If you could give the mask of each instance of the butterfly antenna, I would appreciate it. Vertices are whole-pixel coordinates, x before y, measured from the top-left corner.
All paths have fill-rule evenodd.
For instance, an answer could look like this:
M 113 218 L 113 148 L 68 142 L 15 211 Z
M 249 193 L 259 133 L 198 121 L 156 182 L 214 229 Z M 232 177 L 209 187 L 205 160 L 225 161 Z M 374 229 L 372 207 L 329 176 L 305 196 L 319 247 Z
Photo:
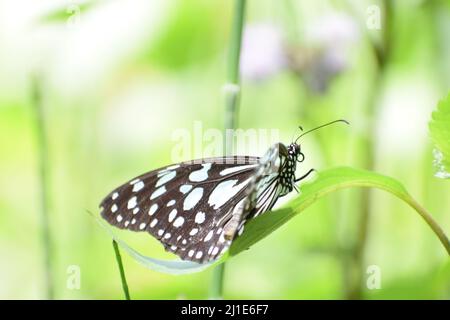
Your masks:
M 330 125 L 338 122 L 342 122 L 347 124 L 348 126 L 349 124 L 349 122 L 343 119 L 338 119 L 324 124 L 314 128 L 302 133 L 303 134 L 299 135 L 295 141 L 295 143 L 303 136 L 311 132 L 319 129 Z M 302 129 L 300 126 L 299 128 L 302 130 Z
M 292 142 L 295 134 L 296 129 L 292 134 L 291 136 L 291 140 Z M 302 131 L 303 131 L 303 130 L 302 126 L 297 127 Z

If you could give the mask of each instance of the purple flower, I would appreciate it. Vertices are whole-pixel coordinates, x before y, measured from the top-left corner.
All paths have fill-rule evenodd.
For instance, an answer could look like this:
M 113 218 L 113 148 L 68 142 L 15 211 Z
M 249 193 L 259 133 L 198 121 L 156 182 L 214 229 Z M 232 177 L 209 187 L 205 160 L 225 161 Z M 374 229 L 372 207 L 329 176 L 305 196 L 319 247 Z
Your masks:
M 241 54 L 240 70 L 243 78 L 255 81 L 262 81 L 280 72 L 286 65 L 286 59 L 283 42 L 282 35 L 278 27 L 269 23 L 258 23 L 256 24 L 248 24 L 244 30 Z
M 304 77 L 307 84 L 313 91 L 322 92 L 326 91 L 330 82 L 334 77 L 348 68 L 350 63 L 350 50 L 360 37 L 360 31 L 355 20 L 350 16 L 344 13 L 337 12 L 328 14 L 321 17 L 315 21 L 306 28 L 305 39 L 309 46 L 316 48 L 315 52 L 315 56 L 305 68 Z

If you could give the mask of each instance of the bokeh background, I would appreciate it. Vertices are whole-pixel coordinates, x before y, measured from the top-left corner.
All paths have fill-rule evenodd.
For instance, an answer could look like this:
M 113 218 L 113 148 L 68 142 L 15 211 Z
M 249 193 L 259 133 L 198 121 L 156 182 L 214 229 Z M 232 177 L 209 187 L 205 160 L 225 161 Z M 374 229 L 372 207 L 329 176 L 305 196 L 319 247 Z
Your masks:
M 223 128 L 225 114 L 222 88 L 225 83 L 233 0 L 65 1 L 0 0 L 0 299 L 46 299 L 42 231 L 42 184 L 40 164 L 43 148 L 36 109 L 38 88 L 48 154 L 44 159 L 51 242 L 55 299 L 123 299 L 123 295 L 110 237 L 86 211 L 97 213 L 98 202 L 112 189 L 136 175 L 170 163 L 175 142 L 172 135 L 176 129 L 193 130 L 194 121 L 201 121 L 204 128 Z M 302 147 L 307 159 L 299 171 L 312 167 L 319 170 L 344 165 L 373 170 L 400 180 L 419 203 L 430 211 L 446 232 L 450 232 L 450 182 L 434 177 L 432 147 L 427 124 L 438 100 L 446 95 L 450 86 L 450 1 L 441 0 L 381 1 L 358 1 L 248 0 L 241 66 L 242 93 L 238 127 L 278 129 L 282 141 L 289 144 L 299 125 L 307 128 L 342 117 L 350 121 L 352 126 L 328 128 L 303 138 Z M 448 256 L 433 233 L 414 211 L 389 194 L 371 191 L 369 202 L 361 189 L 336 193 L 318 203 L 245 252 L 230 260 L 226 266 L 225 298 L 272 299 L 396 299 L 448 299 L 450 295 L 450 265 Z M 206 298 L 212 271 L 180 276 L 162 274 L 144 268 L 124 253 L 123 257 L 132 299 Z M 148 257 L 171 258 L 159 243 L 148 235 L 120 231 L 119 236 Z M 381 289 L 369 290 L 365 285 L 369 265 L 379 266 L 382 276 Z M 81 271 L 80 290 L 72 290 L 67 283 L 73 264 Z M 261 155 L 268 146 L 258 146 L 253 155 Z M 377 8 L 381 15 L 381 29 L 376 25 Z

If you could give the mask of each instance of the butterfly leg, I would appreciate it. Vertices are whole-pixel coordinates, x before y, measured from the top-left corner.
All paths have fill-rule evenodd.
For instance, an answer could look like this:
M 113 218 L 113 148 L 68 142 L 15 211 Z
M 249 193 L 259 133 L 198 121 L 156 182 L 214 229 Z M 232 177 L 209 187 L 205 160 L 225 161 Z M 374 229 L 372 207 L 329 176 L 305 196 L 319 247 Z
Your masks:
M 254 195 L 250 195 L 241 202 L 237 204 L 233 210 L 231 219 L 225 224 L 224 229 L 224 238 L 227 240 L 232 240 L 238 230 L 241 226 L 241 224 L 254 206 L 252 199 L 253 199 Z
M 233 239 L 239 224 L 240 220 L 240 215 L 233 215 L 231 219 L 227 223 L 224 227 L 224 238 L 227 240 L 231 240 Z
M 295 182 L 298 182 L 304 179 L 309 176 L 312 172 L 317 171 L 313 168 L 311 169 L 307 172 L 307 173 L 296 179 L 295 178 Z
M 233 211 L 231 219 L 225 224 L 224 229 L 224 238 L 227 240 L 232 240 L 238 228 L 240 223 L 241 223 L 245 205 L 241 203 L 237 205 Z

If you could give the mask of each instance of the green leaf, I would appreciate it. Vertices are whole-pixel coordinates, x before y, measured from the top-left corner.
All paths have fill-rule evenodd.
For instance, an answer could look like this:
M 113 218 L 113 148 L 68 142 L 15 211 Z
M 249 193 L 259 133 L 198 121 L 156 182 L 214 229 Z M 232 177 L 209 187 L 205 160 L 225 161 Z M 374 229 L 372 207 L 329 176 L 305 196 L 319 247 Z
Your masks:
M 299 213 L 303 211 L 319 199 L 328 194 L 343 189 L 353 187 L 368 187 L 380 189 L 389 192 L 405 202 L 415 210 L 427 223 L 438 237 L 449 254 L 450 254 L 450 244 L 448 239 L 440 227 L 428 213 L 425 209 L 420 206 L 408 193 L 402 184 L 396 180 L 373 172 L 345 167 L 339 167 L 320 172 L 314 181 L 301 186 L 299 196 L 294 199 L 282 208 L 262 215 L 248 222 L 245 227 L 245 232 L 233 242 L 229 252 L 230 256 L 234 256 L 247 249 L 270 234 Z
M 436 110 L 432 114 L 432 118 L 429 124 L 430 131 L 432 140 L 436 148 L 434 155 L 435 157 L 435 165 L 437 170 L 436 175 L 438 177 L 450 179 L 450 93 L 447 97 L 439 102 Z
M 315 180 L 300 186 L 300 194 L 281 209 L 266 213 L 248 222 L 245 226 L 245 232 L 235 240 L 227 253 L 218 261 L 203 265 L 186 261 L 166 261 L 143 256 L 115 236 L 109 227 L 101 220 L 97 218 L 102 225 L 128 254 L 141 264 L 150 269 L 161 272 L 173 274 L 182 274 L 202 271 L 212 266 L 223 262 L 230 257 L 234 256 L 247 249 L 270 234 L 318 200 L 328 194 L 342 189 L 356 187 L 368 187 L 380 189 L 389 192 L 405 202 L 410 206 L 423 218 L 440 240 L 450 256 L 450 242 L 443 231 L 426 210 L 417 203 L 409 194 L 401 183 L 392 178 L 372 172 L 346 167 L 337 167 L 320 172 Z
M 122 249 L 128 253 L 132 258 L 138 262 L 143 266 L 147 268 L 158 272 L 171 274 L 176 275 L 186 274 L 199 272 L 204 270 L 215 264 L 214 262 L 205 264 L 201 264 L 189 261 L 175 260 L 165 260 L 152 258 L 141 254 L 129 246 L 123 241 L 118 238 L 119 237 L 114 236 L 114 240 L 120 245 Z
M 205 264 L 201 264 L 189 261 L 183 261 L 178 259 L 174 260 L 165 260 L 148 257 L 140 253 L 131 247 L 117 236 L 109 225 L 102 219 L 88 211 L 88 212 L 97 222 L 117 243 L 125 252 L 141 265 L 147 268 L 158 272 L 176 275 L 186 274 L 199 272 L 205 270 L 211 266 L 222 262 L 229 255 L 224 255 L 221 259 Z

